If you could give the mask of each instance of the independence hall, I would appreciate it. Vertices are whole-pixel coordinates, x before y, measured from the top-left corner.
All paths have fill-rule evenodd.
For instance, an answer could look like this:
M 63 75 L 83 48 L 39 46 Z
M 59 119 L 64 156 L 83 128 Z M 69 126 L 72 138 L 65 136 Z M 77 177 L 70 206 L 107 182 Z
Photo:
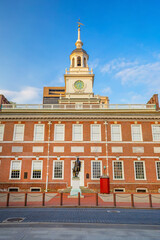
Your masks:
M 69 188 L 73 188 L 73 170 L 75 162 L 78 158 L 81 164 L 78 179 L 80 187 L 91 189 L 99 189 L 100 185 L 100 176 L 104 175 L 108 175 L 110 180 L 110 188 L 111 192 L 143 192 L 156 193 L 160 192 L 160 113 L 158 95 L 156 94 L 145 104 L 110 104 L 108 98 L 93 94 L 94 75 L 93 70 L 89 69 L 88 62 L 89 56 L 86 51 L 82 48 L 83 44 L 80 37 L 80 26 L 78 29 L 78 39 L 75 44 L 76 48 L 70 55 L 70 69 L 65 71 L 64 77 L 65 87 L 44 87 L 43 100 L 43 104 L 21 104 L 11 103 L 2 95 L 0 95 L 0 191 L 52 191 Z

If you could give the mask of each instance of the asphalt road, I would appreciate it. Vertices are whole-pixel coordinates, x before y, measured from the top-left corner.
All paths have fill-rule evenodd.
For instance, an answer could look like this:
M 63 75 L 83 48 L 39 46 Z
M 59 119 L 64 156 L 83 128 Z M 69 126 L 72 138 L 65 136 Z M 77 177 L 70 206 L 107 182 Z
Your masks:
M 145 225 L 160 225 L 160 210 L 158 209 L 119 209 L 109 209 L 103 208 L 99 209 L 95 208 L 6 208 L 2 209 L 1 207 L 0 212 L 0 224 L 8 218 L 20 217 L 24 218 L 23 223 L 31 222 L 36 223 L 40 222 L 41 223 L 88 223 L 111 224 L 135 224 L 140 225 L 138 224 Z

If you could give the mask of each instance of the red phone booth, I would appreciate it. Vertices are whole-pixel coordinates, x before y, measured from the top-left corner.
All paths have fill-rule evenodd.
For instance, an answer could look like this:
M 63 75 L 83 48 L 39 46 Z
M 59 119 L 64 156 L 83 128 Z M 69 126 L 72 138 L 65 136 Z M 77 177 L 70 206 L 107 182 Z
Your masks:
M 101 193 L 105 194 L 103 193 L 108 194 L 110 193 L 110 184 L 109 177 L 108 176 L 104 176 L 104 175 L 100 177 L 100 193 Z

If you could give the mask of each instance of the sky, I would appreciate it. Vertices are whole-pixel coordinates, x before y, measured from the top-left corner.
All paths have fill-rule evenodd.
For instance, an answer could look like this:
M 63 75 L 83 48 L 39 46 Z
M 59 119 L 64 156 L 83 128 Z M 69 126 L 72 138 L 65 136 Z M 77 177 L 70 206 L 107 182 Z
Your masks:
M 93 92 L 97 94 L 109 97 L 111 104 L 115 104 L 146 103 L 153 94 L 160 92 L 160 0 L 54 0 L 0 0 L 0 94 L 4 94 L 9 100 L 21 104 L 31 104 L 42 103 L 43 93 L 43 86 L 64 86 L 64 80 L 63 75 L 70 65 L 69 55 L 75 48 L 75 43 L 77 39 L 77 22 L 79 18 L 84 25 L 81 29 L 81 39 L 83 42 L 83 47 L 89 55 L 89 67 L 93 69 L 95 76 Z

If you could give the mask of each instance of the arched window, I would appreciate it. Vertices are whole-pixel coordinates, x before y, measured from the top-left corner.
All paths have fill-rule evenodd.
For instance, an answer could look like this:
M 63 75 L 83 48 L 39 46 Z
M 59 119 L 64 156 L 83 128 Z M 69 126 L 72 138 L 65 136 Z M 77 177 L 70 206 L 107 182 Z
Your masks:
M 79 55 L 77 58 L 77 66 L 81 66 L 81 57 Z
M 86 58 L 84 58 L 84 67 L 86 67 Z
M 73 57 L 72 59 L 72 67 L 74 67 L 75 63 L 75 61 Z

